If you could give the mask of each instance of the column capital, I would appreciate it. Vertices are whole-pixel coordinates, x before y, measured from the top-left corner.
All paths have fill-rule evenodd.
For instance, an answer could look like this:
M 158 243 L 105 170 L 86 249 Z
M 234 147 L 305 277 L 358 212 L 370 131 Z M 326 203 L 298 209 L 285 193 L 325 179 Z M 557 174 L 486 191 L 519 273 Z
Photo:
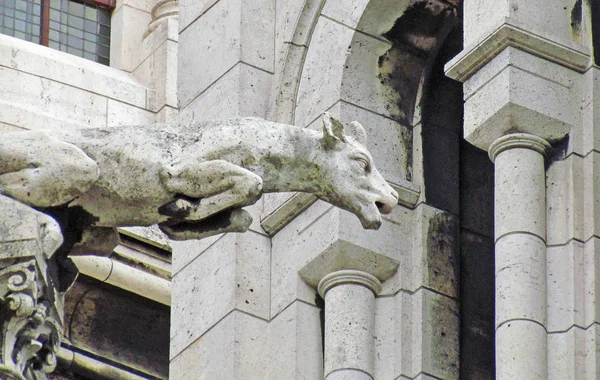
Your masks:
M 376 295 L 382 290 L 382 283 L 374 276 L 366 272 L 358 270 L 340 270 L 331 273 L 322 278 L 318 285 L 317 289 L 321 297 L 324 298 L 327 291 L 336 286 L 344 284 L 352 284 L 361 285 L 367 287 Z
M 152 7 L 151 12 L 152 20 L 148 26 L 148 28 L 145 33 L 144 38 L 153 32 L 161 23 L 165 22 L 170 19 L 178 20 L 179 14 L 179 0 L 160 0 Z
M 488 154 L 493 163 L 500 152 L 510 149 L 520 148 L 533 150 L 546 157 L 551 145 L 544 139 L 535 135 L 524 133 L 513 133 L 501 137 L 492 142 L 488 149 Z

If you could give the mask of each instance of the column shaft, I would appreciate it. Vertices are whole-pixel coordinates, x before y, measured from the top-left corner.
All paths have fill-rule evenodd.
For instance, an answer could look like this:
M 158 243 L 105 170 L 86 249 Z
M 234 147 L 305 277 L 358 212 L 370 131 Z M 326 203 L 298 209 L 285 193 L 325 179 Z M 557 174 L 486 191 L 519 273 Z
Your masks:
M 365 286 L 356 284 L 342 284 L 330 289 L 325 296 L 325 372 L 327 380 L 340 379 L 369 379 L 373 373 L 374 353 L 373 341 L 375 294 Z
M 546 306 L 546 299 L 545 182 L 544 152 L 548 144 L 543 140 L 531 135 L 518 134 L 505 136 L 496 141 L 490 148 L 490 155 L 495 161 L 495 224 L 496 244 L 495 248 L 496 272 L 496 376 L 498 380 L 519 379 L 547 379 Z

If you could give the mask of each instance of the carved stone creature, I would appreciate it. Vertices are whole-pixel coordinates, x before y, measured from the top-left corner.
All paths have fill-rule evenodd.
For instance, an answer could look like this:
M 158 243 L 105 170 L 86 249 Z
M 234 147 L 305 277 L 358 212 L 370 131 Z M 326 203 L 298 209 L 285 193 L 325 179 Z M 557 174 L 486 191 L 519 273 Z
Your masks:
M 82 236 L 102 240 L 107 235 L 96 231 L 117 226 L 146 226 L 158 223 L 160 227 L 170 238 L 178 240 L 200 238 L 224 232 L 245 232 L 253 219 L 241 208 L 255 203 L 263 192 L 279 192 L 298 191 L 313 193 L 319 198 L 357 215 L 364 228 L 377 229 L 381 223 L 381 213 L 387 214 L 397 202 L 398 195 L 379 174 L 366 147 L 366 133 L 358 122 L 350 123 L 345 134 L 343 125 L 328 114 L 323 115 L 323 132 L 270 122 L 257 118 L 247 118 L 183 125 L 172 124 L 50 131 L 30 131 L 2 134 L 0 138 L 0 193 L 55 216 L 66 230 L 79 230 L 76 240 L 81 240 Z

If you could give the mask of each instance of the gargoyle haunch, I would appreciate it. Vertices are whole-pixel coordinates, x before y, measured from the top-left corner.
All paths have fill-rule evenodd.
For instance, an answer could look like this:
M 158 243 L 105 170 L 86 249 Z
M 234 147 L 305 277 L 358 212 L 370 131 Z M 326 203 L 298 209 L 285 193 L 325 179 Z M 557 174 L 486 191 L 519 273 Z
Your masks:
M 52 215 L 62 212 L 59 222 L 65 224 L 65 217 L 81 231 L 120 226 L 146 226 L 157 224 L 170 238 L 178 240 L 200 238 L 224 232 L 245 232 L 253 220 L 242 207 L 255 203 L 263 192 L 299 191 L 312 193 L 319 198 L 357 215 L 364 228 L 377 229 L 381 223 L 381 213 L 389 213 L 397 201 L 398 195 L 379 174 L 366 147 L 366 133 L 358 122 L 349 123 L 345 134 L 343 124 L 326 113 L 323 117 L 323 132 L 270 122 L 257 118 L 244 118 L 193 124 L 156 124 L 148 126 L 127 126 L 93 129 L 68 129 L 52 131 L 27 131 L 2 134 L 0 141 L 0 193 Z

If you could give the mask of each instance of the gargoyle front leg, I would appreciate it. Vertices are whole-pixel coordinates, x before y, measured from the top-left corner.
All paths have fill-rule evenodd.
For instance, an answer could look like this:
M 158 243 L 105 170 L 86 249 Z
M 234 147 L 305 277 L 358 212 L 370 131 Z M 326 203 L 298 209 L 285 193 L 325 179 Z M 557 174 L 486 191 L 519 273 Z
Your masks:
M 247 230 L 253 219 L 239 208 L 244 206 L 254 204 L 260 197 L 262 193 L 262 179 L 248 170 L 223 160 L 218 160 L 199 162 L 190 159 L 164 168 L 161 174 L 162 183 L 168 191 L 178 195 L 175 200 L 162 206 L 159 210 L 161 214 L 172 218 L 170 222 L 160 227 L 164 229 L 179 224 L 181 228 L 184 224 L 177 221 L 194 221 L 197 229 L 201 227 L 204 235 L 207 230 L 223 229 L 223 211 L 237 209 L 230 217 L 226 232 L 241 232 Z M 191 223 L 185 223 L 191 229 Z M 212 221 L 215 228 L 210 228 Z M 202 221 L 202 227 L 199 225 L 198 221 Z
M 21 132 L 2 134 L 0 141 L 0 193 L 26 204 L 39 207 L 50 207 L 65 204 L 83 192 L 87 191 L 97 179 L 99 174 L 96 163 L 79 148 L 74 145 L 55 139 L 40 131 Z

